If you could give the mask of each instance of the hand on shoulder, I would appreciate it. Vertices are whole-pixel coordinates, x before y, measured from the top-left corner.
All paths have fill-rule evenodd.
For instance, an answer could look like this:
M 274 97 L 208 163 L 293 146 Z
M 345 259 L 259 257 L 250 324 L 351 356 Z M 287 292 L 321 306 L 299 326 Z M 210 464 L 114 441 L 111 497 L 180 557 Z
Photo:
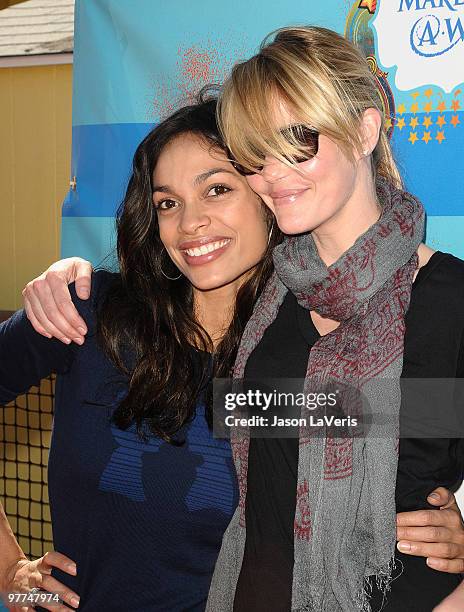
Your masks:
M 75 308 L 67 284 L 74 282 L 77 296 L 83 300 L 87 300 L 90 294 L 92 271 L 91 263 L 80 258 L 68 258 L 54 263 L 41 275 L 27 284 L 22 293 L 24 300 L 25 311 L 32 325 L 37 332 L 49 338 L 54 337 L 69 345 L 73 341 L 79 344 L 83 344 L 87 330 L 86 324 Z

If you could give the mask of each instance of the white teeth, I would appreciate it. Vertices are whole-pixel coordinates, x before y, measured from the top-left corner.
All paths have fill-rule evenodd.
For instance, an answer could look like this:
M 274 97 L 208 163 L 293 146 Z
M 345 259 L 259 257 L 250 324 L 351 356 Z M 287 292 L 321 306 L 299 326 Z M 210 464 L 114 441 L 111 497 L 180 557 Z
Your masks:
M 196 247 L 192 249 L 186 249 L 185 252 L 190 256 L 194 257 L 204 255 L 212 252 L 226 245 L 231 239 L 226 239 L 221 241 L 206 244 L 199 247 Z

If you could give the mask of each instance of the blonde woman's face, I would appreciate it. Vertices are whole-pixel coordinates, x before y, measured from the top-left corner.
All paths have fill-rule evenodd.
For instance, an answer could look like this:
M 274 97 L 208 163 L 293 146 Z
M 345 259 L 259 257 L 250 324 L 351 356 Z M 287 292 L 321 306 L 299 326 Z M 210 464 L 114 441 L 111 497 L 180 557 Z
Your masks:
M 271 155 L 265 157 L 262 171 L 247 177 L 249 185 L 263 200 L 275 215 L 277 223 L 282 231 L 287 234 L 297 234 L 318 229 L 328 228 L 335 222 L 355 191 L 358 178 L 357 164 L 351 161 L 334 141 L 323 135 L 319 135 L 319 145 L 317 154 L 310 160 L 297 164 L 297 168 L 289 167 Z M 281 104 L 275 107 L 274 117 L 275 129 L 278 130 L 299 123 Z

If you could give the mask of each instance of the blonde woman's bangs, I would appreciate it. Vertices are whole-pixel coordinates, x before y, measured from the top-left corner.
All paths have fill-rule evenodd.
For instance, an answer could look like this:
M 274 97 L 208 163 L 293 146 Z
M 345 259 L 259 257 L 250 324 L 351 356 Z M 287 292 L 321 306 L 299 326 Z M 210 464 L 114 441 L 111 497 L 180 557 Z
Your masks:
M 254 103 L 254 98 L 262 98 L 254 93 L 263 90 L 259 80 L 255 77 L 252 82 L 244 72 L 242 65 L 234 66 L 230 79 L 226 82 L 218 103 L 217 115 L 219 128 L 228 147 L 234 159 L 246 168 L 251 169 L 262 165 L 262 139 L 260 135 L 269 124 L 265 120 L 265 115 L 269 112 L 267 97 L 263 96 L 260 104 Z
M 279 53 L 275 49 L 272 57 L 259 55 L 234 67 L 230 79 L 225 83 L 218 107 L 218 124 L 233 157 L 238 163 L 251 170 L 261 167 L 266 155 L 275 157 L 287 165 L 296 165 L 296 159 L 308 152 L 291 134 L 283 135 L 280 130 L 287 125 L 279 125 L 278 112 L 279 104 L 283 104 L 294 119 L 291 123 L 302 124 L 328 136 L 342 147 L 347 155 L 352 156 L 352 148 L 361 146 L 356 137 L 359 125 L 359 118 L 353 114 L 347 117 L 347 112 L 336 112 L 342 106 L 339 95 L 328 74 L 321 77 L 307 67 L 308 62 L 291 53 Z M 329 104 L 336 98 L 339 104 Z

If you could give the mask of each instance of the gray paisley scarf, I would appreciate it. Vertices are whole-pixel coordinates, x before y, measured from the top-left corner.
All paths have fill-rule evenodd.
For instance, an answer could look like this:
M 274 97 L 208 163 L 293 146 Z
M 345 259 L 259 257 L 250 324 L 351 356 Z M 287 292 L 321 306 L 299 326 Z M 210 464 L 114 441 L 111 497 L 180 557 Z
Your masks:
M 292 593 L 292 611 L 337 612 L 369 611 L 369 588 L 372 577 L 384 591 L 388 589 L 394 564 L 396 525 L 395 490 L 398 454 L 400 392 L 406 312 L 409 306 L 413 277 L 418 264 L 417 249 L 423 237 L 425 215 L 422 205 L 411 195 L 379 179 L 376 186 L 382 209 L 381 217 L 331 266 L 327 267 L 320 258 L 311 234 L 291 237 L 274 250 L 275 271 L 259 299 L 244 332 L 235 363 L 234 378 L 243 378 L 247 359 L 275 318 L 288 290 L 293 292 L 302 306 L 341 323 L 334 331 L 319 338 L 310 351 L 305 387 L 323 384 L 330 380 L 340 380 L 362 391 L 370 406 L 388 417 L 387 424 L 372 426 L 363 436 L 337 437 L 329 435 L 315 437 L 300 429 L 298 476 L 294 530 L 294 569 Z M 233 609 L 234 593 L 241 567 L 246 535 L 245 520 L 249 435 L 242 432 L 231 438 L 240 491 L 239 505 L 225 534 L 213 577 L 207 607 L 207 612 L 225 612 Z M 386 394 L 368 383 L 380 377 L 389 381 Z

